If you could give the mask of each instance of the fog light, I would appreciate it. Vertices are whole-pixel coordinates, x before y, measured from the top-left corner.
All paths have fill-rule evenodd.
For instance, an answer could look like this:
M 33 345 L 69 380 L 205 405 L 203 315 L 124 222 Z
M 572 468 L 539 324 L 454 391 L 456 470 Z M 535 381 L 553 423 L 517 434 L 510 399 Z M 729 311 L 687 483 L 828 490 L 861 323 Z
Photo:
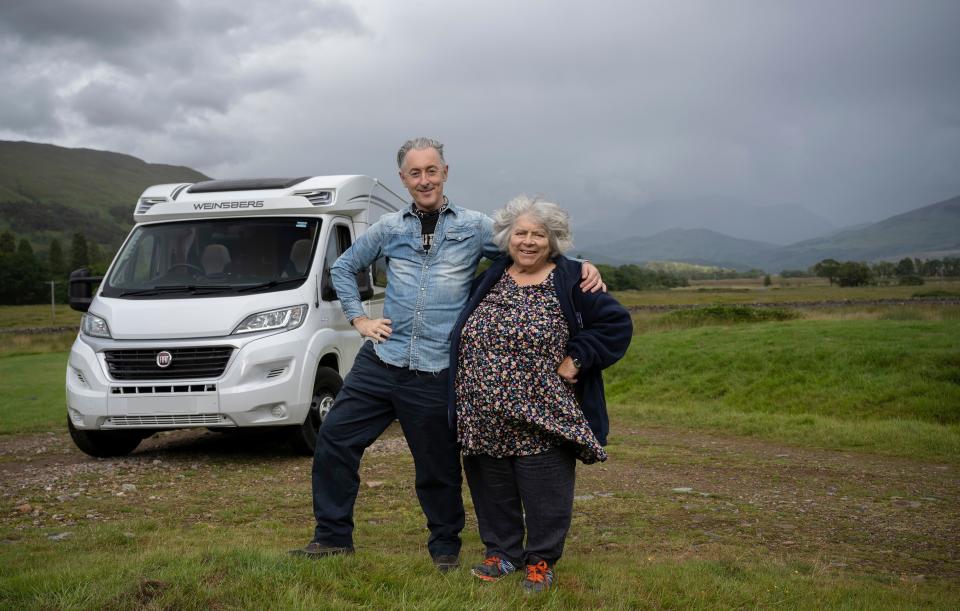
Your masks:
M 282 405 L 277 405 L 272 407 L 270 411 L 273 416 L 277 418 L 282 418 L 286 416 L 286 408 Z
M 82 425 L 83 421 L 83 417 L 78 411 L 73 409 L 69 409 L 68 411 L 70 418 L 74 425 Z

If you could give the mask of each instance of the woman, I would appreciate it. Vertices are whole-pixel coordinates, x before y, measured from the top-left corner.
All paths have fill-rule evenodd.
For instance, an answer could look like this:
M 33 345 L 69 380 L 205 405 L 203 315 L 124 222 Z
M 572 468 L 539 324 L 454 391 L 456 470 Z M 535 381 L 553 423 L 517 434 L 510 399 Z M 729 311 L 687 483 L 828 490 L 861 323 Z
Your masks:
M 568 215 L 555 204 L 518 197 L 494 215 L 495 242 L 510 256 L 502 257 L 475 281 L 470 298 L 453 331 L 451 349 L 451 418 L 455 418 L 465 469 L 487 558 L 471 572 L 480 579 L 493 582 L 517 570 L 522 562 L 526 567 L 523 590 L 533 593 L 549 589 L 554 579 L 553 567 L 561 555 L 572 514 L 576 458 L 586 463 L 603 461 L 608 426 L 601 372 L 624 355 L 632 335 L 632 321 L 627 311 L 607 293 L 583 293 L 578 286 L 581 263 L 559 256 L 571 245 Z

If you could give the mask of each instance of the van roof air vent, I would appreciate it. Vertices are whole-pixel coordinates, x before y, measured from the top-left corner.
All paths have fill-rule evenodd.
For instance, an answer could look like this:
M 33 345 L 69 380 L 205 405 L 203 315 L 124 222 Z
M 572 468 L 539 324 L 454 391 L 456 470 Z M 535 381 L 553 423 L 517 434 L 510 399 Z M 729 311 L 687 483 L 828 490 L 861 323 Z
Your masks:
M 291 195 L 305 197 L 313 206 L 323 206 L 333 204 L 333 191 L 328 189 L 318 190 L 310 190 L 296 191 Z
M 145 214 L 156 204 L 168 201 L 166 197 L 142 197 L 139 201 L 138 205 L 135 211 L 135 214 Z
M 196 183 L 189 187 L 188 193 L 204 193 L 236 191 L 280 189 L 289 188 L 309 178 L 310 177 L 300 177 L 298 178 L 272 178 L 225 180 L 213 180 Z

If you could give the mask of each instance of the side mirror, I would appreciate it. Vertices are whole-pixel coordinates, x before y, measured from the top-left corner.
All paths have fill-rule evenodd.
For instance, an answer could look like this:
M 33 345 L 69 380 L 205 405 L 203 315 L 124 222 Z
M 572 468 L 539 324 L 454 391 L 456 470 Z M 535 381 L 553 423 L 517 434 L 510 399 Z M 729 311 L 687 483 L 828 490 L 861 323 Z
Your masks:
M 372 298 L 374 294 L 374 290 L 371 273 L 369 268 L 365 268 L 356 273 L 356 275 L 358 288 L 359 290 L 361 301 L 366 301 Z
M 89 308 L 92 301 L 94 290 L 94 286 L 102 281 L 103 277 L 95 277 L 90 275 L 89 269 L 85 268 L 80 268 L 69 273 L 69 304 L 72 309 L 82 312 L 86 312 Z
M 356 272 L 356 279 L 361 301 L 369 300 L 374 294 L 374 290 L 369 267 Z M 332 279 L 329 269 L 323 271 L 321 279 L 321 298 L 325 301 L 333 301 L 339 299 L 333 286 Z
M 331 274 L 329 268 L 323 270 L 321 277 L 321 299 L 325 301 L 333 301 L 339 299 L 333 286 Z

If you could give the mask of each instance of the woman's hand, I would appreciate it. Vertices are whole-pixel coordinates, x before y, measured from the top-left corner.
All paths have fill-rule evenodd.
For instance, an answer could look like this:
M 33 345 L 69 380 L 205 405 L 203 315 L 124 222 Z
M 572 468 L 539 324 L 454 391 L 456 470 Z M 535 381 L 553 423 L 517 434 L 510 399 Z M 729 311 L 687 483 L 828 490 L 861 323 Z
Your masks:
M 371 338 L 377 343 L 381 343 L 387 340 L 392 332 L 390 319 L 370 319 L 364 316 L 360 316 L 351 321 L 355 329 L 359 332 L 361 336 Z
M 574 365 L 572 357 L 566 356 L 559 366 L 557 372 L 564 381 L 569 384 L 577 384 L 577 376 L 580 370 Z

